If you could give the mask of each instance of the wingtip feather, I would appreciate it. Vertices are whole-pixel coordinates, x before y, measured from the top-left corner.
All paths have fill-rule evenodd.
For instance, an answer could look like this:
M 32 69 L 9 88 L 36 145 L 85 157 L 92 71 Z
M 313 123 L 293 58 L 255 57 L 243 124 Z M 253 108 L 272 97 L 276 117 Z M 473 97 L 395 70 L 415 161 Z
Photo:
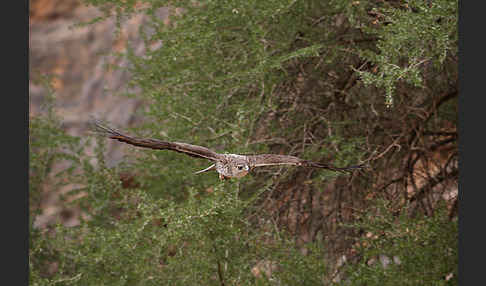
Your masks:
M 102 120 L 92 117 L 89 122 L 91 126 L 91 131 L 99 135 L 101 135 L 112 138 L 115 137 L 122 137 L 125 135 L 120 132 L 106 125 Z

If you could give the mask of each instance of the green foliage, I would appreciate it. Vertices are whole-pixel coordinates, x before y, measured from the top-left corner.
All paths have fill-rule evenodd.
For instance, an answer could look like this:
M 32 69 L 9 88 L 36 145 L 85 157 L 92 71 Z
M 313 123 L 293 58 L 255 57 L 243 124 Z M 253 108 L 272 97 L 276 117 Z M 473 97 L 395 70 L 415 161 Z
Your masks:
M 356 249 L 361 257 L 359 263 L 350 265 L 347 270 L 351 284 L 352 285 L 457 285 L 458 269 L 458 252 L 457 248 L 458 234 L 457 220 L 450 221 L 448 217 L 448 211 L 445 205 L 438 206 L 432 216 L 422 216 L 411 218 L 407 213 L 407 208 L 403 209 L 397 217 L 393 211 L 386 206 L 390 204 L 381 200 L 376 203 L 377 210 L 370 210 L 369 214 L 363 216 L 361 223 L 356 223 L 353 227 L 359 229 L 367 234 L 359 240 L 359 245 Z M 379 256 L 387 256 L 391 263 L 385 267 L 380 263 Z
M 33 229 L 37 234 L 31 244 L 29 255 L 31 285 L 100 285 L 219 285 L 223 282 L 229 285 L 253 285 L 270 281 L 264 276 L 257 280 L 252 274 L 252 269 L 261 259 L 271 259 L 283 269 L 277 272 L 272 279 L 294 284 L 300 281 L 320 279 L 324 274 L 322 251 L 312 256 L 305 256 L 292 249 L 293 242 L 288 238 L 280 239 L 281 234 L 275 232 L 275 227 L 265 235 L 272 243 L 267 245 L 263 242 L 261 232 L 253 227 L 247 219 L 247 214 L 258 194 L 243 200 L 238 197 L 239 184 L 233 182 L 221 183 L 204 195 L 192 189 L 187 199 L 180 203 L 155 198 L 143 190 L 135 189 L 122 189 L 117 181 L 117 169 L 108 169 L 102 164 L 98 167 L 85 167 L 82 174 L 86 187 L 81 189 L 86 195 L 77 201 L 92 217 L 75 227 L 65 227 L 59 224 L 48 233 Z M 50 274 L 48 268 L 56 265 L 57 270 Z M 307 276 L 311 270 L 315 272 L 315 276 Z
M 360 52 L 360 57 L 375 64 L 375 71 L 357 71 L 365 84 L 372 84 L 378 87 L 383 87 L 386 92 L 386 105 L 393 105 L 393 98 L 396 82 L 403 81 L 415 86 L 423 87 L 423 71 L 422 67 L 431 63 L 439 69 L 448 55 L 457 56 L 457 48 L 458 34 L 457 27 L 458 5 L 456 0 L 427 1 L 417 0 L 409 0 L 397 4 L 393 2 L 383 2 L 383 7 L 377 7 L 372 10 L 376 18 L 374 22 L 363 30 L 377 37 L 378 41 L 373 50 L 364 50 Z
M 148 48 L 143 55 L 137 55 L 129 49 L 127 56 L 132 64 L 130 68 L 132 76 L 130 84 L 142 88 L 140 96 L 148 101 L 147 123 L 144 127 L 147 135 L 175 141 L 211 146 L 218 151 L 236 153 L 253 153 L 267 151 L 265 145 L 252 143 L 258 139 L 254 129 L 261 127 L 261 120 L 271 113 L 288 104 L 285 98 L 275 94 L 276 87 L 288 80 L 293 68 L 301 62 L 309 59 L 318 61 L 322 57 L 329 63 L 339 62 L 341 56 L 335 52 L 336 47 L 332 42 L 337 33 L 331 29 L 316 28 L 312 18 L 324 17 L 326 23 L 332 24 L 333 18 L 347 8 L 335 3 L 322 3 L 318 1 L 209 1 L 197 3 L 190 1 L 144 1 L 139 12 L 147 14 L 151 19 L 141 29 L 147 48 L 161 42 L 161 48 L 154 49 Z M 203 175 L 194 178 L 191 173 L 208 166 L 203 162 L 164 152 L 146 151 L 146 156 L 133 167 L 144 171 L 141 183 L 155 194 L 161 194 L 161 186 L 165 188 L 164 192 L 177 199 L 184 198 L 191 187 L 203 189 L 215 184 L 215 177 Z M 307 124 L 308 116 L 299 109 L 287 111 L 291 126 L 275 126 L 274 130 L 269 126 L 265 126 L 267 137 L 297 137 L 296 129 Z M 158 16 L 158 7 L 170 7 L 170 26 Z M 343 160 L 337 155 L 337 161 L 355 161 L 358 156 L 356 151 L 349 159 Z M 123 11 L 123 15 L 132 15 L 128 6 Z M 346 140 L 339 134 L 335 134 L 341 142 Z M 268 121 L 269 125 L 274 125 L 274 121 Z
M 41 285 L 219 285 L 223 282 L 229 285 L 241 284 L 246 285 L 273 285 L 273 280 L 293 284 L 301 281 L 318 280 L 324 276 L 322 250 L 312 245 L 314 255 L 304 256 L 293 247 L 292 239 L 280 232 L 273 226 L 264 234 L 250 223 L 247 216 L 255 212 L 253 204 L 261 192 L 240 199 L 240 182 L 232 181 L 215 184 L 204 192 L 190 187 L 184 200 L 157 198 L 145 190 L 122 188 L 119 178 L 122 167 L 108 168 L 104 161 L 104 144 L 102 139 L 96 141 L 95 152 L 98 166 L 93 166 L 91 158 L 73 151 L 79 151 L 78 139 L 70 136 L 60 129 L 60 122 L 51 103 L 47 113 L 31 119 L 31 181 L 39 184 L 31 184 L 30 194 L 40 200 L 40 186 L 46 178 L 45 169 L 65 158 L 72 159 L 69 168 L 58 173 L 61 178 L 77 183 L 79 187 L 71 191 L 70 195 L 83 194 L 80 198 L 70 203 L 70 207 L 81 208 L 90 218 L 81 221 L 79 226 L 67 227 L 59 223 L 43 231 L 32 224 L 41 212 L 33 212 L 31 216 L 29 260 L 30 284 Z M 252 268 L 267 260 L 272 261 L 280 269 L 267 277 L 264 273 L 257 279 L 252 273 Z M 49 165 L 42 162 L 47 157 Z M 311 270 L 316 275 L 308 276 Z
M 34 228 L 35 219 L 44 212 L 41 206 L 43 193 L 56 190 L 67 184 L 69 179 L 74 177 L 74 172 L 79 163 L 79 156 L 82 152 L 79 138 L 68 135 L 62 130 L 59 118 L 56 116 L 54 108 L 55 100 L 53 89 L 50 83 L 50 78 L 46 76 L 41 76 L 40 82 L 48 91 L 41 109 L 42 115 L 31 117 L 29 121 L 29 246 L 31 247 L 29 253 L 29 261 L 30 277 L 31 281 L 45 281 L 40 273 L 48 271 L 47 261 L 55 260 L 56 251 L 45 243 L 46 233 L 35 227 Z M 56 168 L 53 175 L 53 167 L 61 165 L 65 167 L 60 169 Z M 37 252 L 33 249 L 36 248 Z
M 59 119 L 56 115 L 54 109 L 55 98 L 52 86 L 50 84 L 50 78 L 43 76 L 39 82 L 46 87 L 47 93 L 44 102 L 41 108 L 42 115 L 37 117 L 31 117 L 29 121 L 29 232 L 30 230 L 29 242 L 30 246 L 42 234 L 34 226 L 35 218 L 43 212 L 41 205 L 43 192 L 56 190 L 64 186 L 69 183 L 69 178 L 73 178 L 75 169 L 80 164 L 79 157 L 83 150 L 79 138 L 66 134 L 62 129 Z M 62 164 L 64 168 L 52 170 L 55 165 L 58 166 Z
M 47 180 L 54 164 L 63 161 L 67 161 L 73 164 L 78 163 L 78 156 L 82 151 L 79 142 L 79 138 L 67 135 L 62 129 L 59 119 L 56 115 L 54 109 L 54 105 L 55 99 L 53 89 L 50 83 L 50 79 L 44 76 L 40 78 L 40 83 L 46 86 L 47 94 L 40 109 L 43 114 L 41 117 L 30 117 L 29 124 L 29 187 L 31 191 L 33 202 L 29 205 L 34 206 L 38 205 L 38 196 L 41 191 L 43 183 Z M 73 168 L 68 168 L 64 171 L 72 172 Z M 64 174 L 60 173 L 59 176 Z
M 434 72 L 446 69 L 446 62 L 457 53 L 457 1 L 422 1 L 408 1 L 405 6 L 393 6 L 394 1 L 311 1 L 138 1 L 90 0 L 85 2 L 104 8 L 105 16 L 115 15 L 118 21 L 137 13 L 149 15 L 149 21 L 140 30 L 148 48 L 142 56 L 129 49 L 126 55 L 130 60 L 131 85 L 141 88 L 141 96 L 149 102 L 145 125 L 133 132 L 139 135 L 208 146 L 220 152 L 243 153 L 271 152 L 298 155 L 304 158 L 326 161 L 330 159 L 337 165 L 355 164 L 369 146 L 384 147 L 386 134 L 396 135 L 414 114 L 397 114 L 398 121 L 387 114 L 382 98 L 363 83 L 385 88 L 390 103 L 395 87 L 422 86 L 428 80 L 441 87 L 445 79 L 435 80 Z M 108 168 L 104 161 L 104 139 L 96 140 L 95 159 L 82 155 L 80 140 L 63 132 L 58 119 L 50 106 L 46 115 L 31 118 L 29 125 L 31 215 L 29 253 L 30 283 L 34 285 L 222 285 L 317 285 L 331 280 L 332 267 L 325 257 L 328 250 L 322 242 L 316 241 L 296 247 L 295 236 L 282 230 L 259 205 L 263 193 L 271 189 L 277 191 L 312 179 L 312 188 L 324 189 L 335 174 L 307 171 L 301 180 L 294 169 L 278 179 L 262 175 L 221 183 L 213 172 L 195 176 L 192 172 L 208 167 L 207 162 L 176 153 L 132 148 L 130 170 L 136 170 L 137 188 L 124 188 L 119 179 L 126 166 Z M 351 265 L 345 279 L 355 284 L 441 284 L 450 272 L 457 280 L 457 223 L 445 221 L 444 208 L 439 208 L 432 217 L 393 217 L 390 210 L 382 207 L 354 227 L 380 236 L 362 239 L 363 260 Z M 33 227 L 36 216 L 40 214 L 41 192 L 48 182 L 52 192 L 59 186 L 48 181 L 53 164 L 68 160 L 57 174 L 58 182 L 77 184 L 70 194 L 80 196 L 69 207 L 80 208 L 87 217 L 78 226 L 69 228 L 61 225 L 42 230 Z M 385 269 L 365 263 L 380 254 L 400 257 L 401 263 Z M 170 25 L 166 25 L 156 12 L 159 7 L 171 7 Z M 454 119 L 454 104 L 445 104 L 440 113 L 441 117 Z M 433 103 L 431 94 L 421 93 L 420 103 Z M 379 25 L 374 24 L 368 13 L 374 6 Z M 423 66 L 428 62 L 436 63 L 429 77 Z M 415 99 L 401 93 L 399 97 L 406 106 Z M 336 185 L 340 205 L 347 195 Z M 375 183 L 369 174 L 363 191 Z M 394 164 L 401 164 L 401 158 L 393 158 Z

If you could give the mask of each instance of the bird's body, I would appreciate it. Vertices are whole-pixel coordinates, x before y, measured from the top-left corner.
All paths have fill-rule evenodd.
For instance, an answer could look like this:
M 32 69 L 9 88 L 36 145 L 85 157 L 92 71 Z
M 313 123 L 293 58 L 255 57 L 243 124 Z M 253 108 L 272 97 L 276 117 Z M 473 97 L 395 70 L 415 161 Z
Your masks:
M 218 172 L 220 179 L 231 178 L 240 178 L 248 174 L 251 169 L 255 167 L 277 165 L 287 165 L 302 166 L 327 169 L 335 171 L 350 171 L 356 169 L 362 168 L 362 165 L 351 166 L 340 168 L 323 163 L 309 161 L 294 156 L 273 154 L 246 155 L 221 153 L 215 152 L 205 147 L 201 146 L 178 142 L 172 142 L 162 141 L 157 139 L 132 137 L 109 127 L 102 125 L 100 121 L 95 121 L 94 124 L 97 131 L 112 139 L 132 145 L 145 148 L 164 150 L 170 150 L 186 154 L 193 157 L 203 158 L 211 161 L 214 163 L 206 169 L 196 172 L 196 174 L 214 170 Z
M 230 177 L 235 177 L 239 178 L 244 176 L 249 173 L 250 165 L 247 159 L 247 156 L 235 154 L 222 154 L 222 158 L 215 163 L 215 167 L 216 171 L 220 174 L 220 178 L 223 179 L 227 177 L 232 178 Z

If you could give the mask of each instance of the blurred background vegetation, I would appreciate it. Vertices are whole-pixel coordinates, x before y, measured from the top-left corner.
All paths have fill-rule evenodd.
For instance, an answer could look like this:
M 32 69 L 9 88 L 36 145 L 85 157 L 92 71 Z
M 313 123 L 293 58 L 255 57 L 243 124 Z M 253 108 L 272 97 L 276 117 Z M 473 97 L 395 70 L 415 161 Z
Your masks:
M 192 174 L 207 166 L 207 162 L 173 152 L 146 150 L 128 147 L 117 162 L 109 161 L 111 142 L 84 132 L 73 135 L 66 130 L 67 115 L 56 111 L 58 78 L 31 72 L 31 80 L 46 91 L 41 100 L 31 92 L 31 100 L 42 102 L 29 119 L 29 268 L 31 285 L 418 285 L 457 285 L 458 199 L 457 99 L 458 91 L 457 1 L 442 0 L 432 1 L 342 1 L 153 1 L 85 0 L 84 4 L 101 12 L 94 18 L 81 19 L 72 30 L 91 29 L 112 20 L 115 28 L 110 37 L 123 38 L 125 24 L 143 15 L 136 29 L 141 45 L 127 39 L 125 49 L 108 52 L 118 63 L 102 65 L 112 73 L 121 69 L 130 75 L 116 96 L 141 99 L 141 108 L 131 109 L 126 126 L 115 126 L 137 135 L 206 146 L 219 152 L 288 154 L 341 166 L 366 162 L 368 167 L 349 176 L 316 169 L 281 167 L 260 168 L 240 180 L 219 181 L 216 173 Z M 51 223 L 41 223 L 49 194 L 57 194 L 63 210 L 76 217 L 76 223 L 67 224 L 62 211 Z M 101 119 L 110 120 L 108 112 Z

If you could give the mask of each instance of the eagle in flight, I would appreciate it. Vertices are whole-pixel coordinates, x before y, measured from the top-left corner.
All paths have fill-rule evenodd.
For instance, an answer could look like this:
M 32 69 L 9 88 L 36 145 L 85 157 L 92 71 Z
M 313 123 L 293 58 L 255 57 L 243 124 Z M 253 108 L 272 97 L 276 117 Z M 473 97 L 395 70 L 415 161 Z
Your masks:
M 207 168 L 194 173 L 197 174 L 213 170 L 217 171 L 221 180 L 228 178 L 240 178 L 248 174 L 250 170 L 256 167 L 278 165 L 290 165 L 308 167 L 319 168 L 342 172 L 349 172 L 353 170 L 362 168 L 364 164 L 339 168 L 325 163 L 315 162 L 288 155 L 270 154 L 248 155 L 218 153 L 205 147 L 179 142 L 170 142 L 149 138 L 139 138 L 130 136 L 119 131 L 104 125 L 98 120 L 94 120 L 95 131 L 109 138 L 132 145 L 140 147 L 162 150 L 170 150 L 186 154 L 190 156 L 209 160 L 214 163 Z

